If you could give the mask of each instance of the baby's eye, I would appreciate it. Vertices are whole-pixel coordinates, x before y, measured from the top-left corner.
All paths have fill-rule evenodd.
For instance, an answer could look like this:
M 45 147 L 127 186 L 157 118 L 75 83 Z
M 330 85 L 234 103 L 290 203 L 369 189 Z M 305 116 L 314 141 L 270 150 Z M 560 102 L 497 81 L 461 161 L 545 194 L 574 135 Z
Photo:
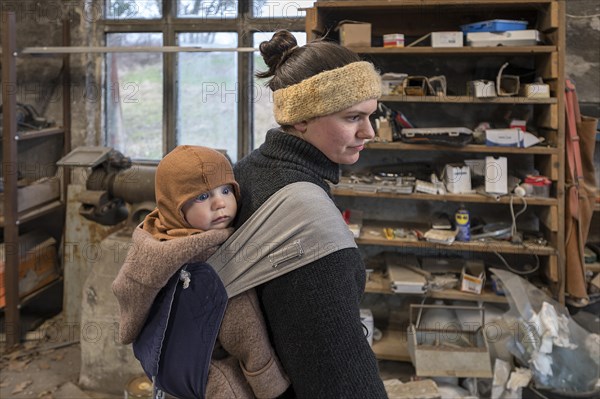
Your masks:
M 209 198 L 209 194 L 207 193 L 203 193 L 199 195 L 193 200 L 200 202 L 207 200 Z
M 227 186 L 222 189 L 222 193 L 226 195 L 231 193 L 231 187 Z

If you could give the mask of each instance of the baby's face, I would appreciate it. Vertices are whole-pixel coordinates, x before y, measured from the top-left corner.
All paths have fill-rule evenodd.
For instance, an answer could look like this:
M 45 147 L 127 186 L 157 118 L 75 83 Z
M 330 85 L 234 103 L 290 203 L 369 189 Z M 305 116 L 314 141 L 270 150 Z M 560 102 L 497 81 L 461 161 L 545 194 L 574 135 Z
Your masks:
M 186 221 L 194 228 L 202 230 L 222 229 L 227 227 L 232 223 L 237 211 L 237 204 L 232 185 L 227 184 L 218 187 L 210 191 L 200 194 L 195 198 L 187 202 L 182 209 Z

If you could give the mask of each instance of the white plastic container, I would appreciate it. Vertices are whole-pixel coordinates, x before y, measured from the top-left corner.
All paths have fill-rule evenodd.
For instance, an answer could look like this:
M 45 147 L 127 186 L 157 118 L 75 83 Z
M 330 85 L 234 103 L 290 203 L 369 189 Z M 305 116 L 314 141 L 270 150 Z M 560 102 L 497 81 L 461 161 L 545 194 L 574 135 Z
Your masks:
M 531 46 L 536 45 L 540 40 L 540 33 L 536 30 L 521 30 L 519 31 L 491 32 L 474 32 L 466 34 L 466 45 L 474 47 L 484 47 L 507 46 Z
M 373 341 L 374 321 L 372 311 L 369 309 L 360 309 L 360 316 L 361 322 L 365 331 L 365 335 L 371 347 L 373 345 Z

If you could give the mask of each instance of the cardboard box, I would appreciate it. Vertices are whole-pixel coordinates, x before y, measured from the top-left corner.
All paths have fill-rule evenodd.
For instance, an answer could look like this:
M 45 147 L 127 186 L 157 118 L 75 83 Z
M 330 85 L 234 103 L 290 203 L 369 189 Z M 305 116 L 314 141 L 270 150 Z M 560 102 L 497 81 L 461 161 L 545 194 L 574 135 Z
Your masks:
M 550 98 L 550 87 L 548 84 L 538 83 L 533 83 L 531 84 L 525 84 L 521 85 L 519 95 L 524 97 L 533 98 Z
M 458 31 L 451 31 L 449 32 L 432 32 L 431 37 L 431 46 L 437 48 L 451 47 L 452 48 L 459 47 L 463 47 L 463 33 Z
M 56 240 L 50 236 L 40 231 L 33 231 L 19 236 L 19 249 L 20 257 L 18 276 L 19 274 L 19 297 L 21 298 L 36 291 L 60 277 L 56 244 Z M 0 308 L 5 307 L 5 288 L 4 284 L 5 264 L 5 257 L 6 251 L 12 250 L 4 243 L 0 243 Z
M 342 21 L 338 26 L 339 31 L 340 43 L 342 46 L 351 47 L 371 47 L 371 24 L 362 22 L 352 21 Z
M 386 73 L 381 76 L 381 83 L 382 95 L 404 95 L 404 87 L 407 82 L 408 74 L 404 73 Z
M 503 195 L 508 194 L 508 176 L 507 157 L 498 157 L 488 156 L 484 158 L 486 163 L 485 170 L 485 189 L 486 193 Z
M 17 198 L 17 207 L 19 213 L 35 207 L 60 198 L 60 182 L 58 177 L 40 179 L 18 189 Z M 0 215 L 4 215 L 4 193 L 0 193 Z
M 468 292 L 476 294 L 480 294 L 485 284 L 485 266 L 483 261 L 477 260 L 467 260 L 461 274 L 461 280 L 460 291 Z
M 467 95 L 477 98 L 490 98 L 497 97 L 495 85 L 494 81 L 484 80 L 476 80 L 468 82 L 467 87 Z
M 386 142 L 393 142 L 393 134 L 391 125 L 388 119 L 384 117 L 381 117 L 376 120 L 377 133 L 376 131 L 377 135 L 381 141 Z
M 426 96 L 428 92 L 427 77 L 423 76 L 409 76 L 406 80 L 406 84 L 404 87 L 404 94 L 408 96 Z
M 469 193 L 472 191 L 470 170 L 469 166 L 462 164 L 446 164 L 444 171 L 444 180 L 447 190 L 451 193 L 459 194 L 462 193 Z
M 392 34 L 387 34 L 383 35 L 383 44 L 384 48 L 391 48 L 404 47 L 405 43 L 405 41 L 404 34 L 396 33 Z

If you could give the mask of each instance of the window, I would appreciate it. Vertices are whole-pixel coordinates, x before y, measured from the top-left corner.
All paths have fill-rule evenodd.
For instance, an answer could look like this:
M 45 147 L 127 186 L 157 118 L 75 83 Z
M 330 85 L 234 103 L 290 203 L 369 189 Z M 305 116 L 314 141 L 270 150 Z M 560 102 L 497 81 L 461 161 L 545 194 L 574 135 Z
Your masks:
M 106 60 L 106 126 L 109 133 L 107 137 L 107 145 L 116 149 L 133 158 L 140 159 L 159 159 L 162 155 L 162 143 L 163 79 L 163 58 L 161 53 L 108 53 Z M 107 35 L 106 42 L 108 47 L 160 47 L 162 43 L 162 35 L 158 33 L 112 33 Z
M 115 0 L 106 0 L 106 18 L 115 20 L 122 19 L 144 19 L 161 18 L 162 14 L 162 5 L 160 1 L 152 0 L 131 1 Z
M 252 10 L 253 12 L 253 16 L 257 18 L 295 18 L 299 16 L 305 17 L 305 12 L 301 9 L 311 7 L 315 0 L 298 0 L 296 1 L 258 1 L 254 2 Z
M 221 18 L 236 18 L 238 13 L 238 1 L 227 0 L 217 1 L 177 0 L 177 17 L 202 18 L 210 18 L 214 19 Z
M 237 153 L 237 105 L 239 93 L 237 86 L 237 56 L 235 52 L 213 52 L 189 53 L 179 53 L 177 65 L 177 142 L 182 143 L 208 146 L 220 149 L 225 149 L 230 156 Z M 237 48 L 237 34 L 229 32 L 218 32 L 216 33 L 182 33 L 178 35 L 179 46 L 199 46 L 205 48 Z
M 103 27 L 107 47 L 104 107 L 106 144 L 137 160 L 158 160 L 177 145 L 184 144 L 202 145 L 225 150 L 234 162 L 262 143 L 266 132 L 274 123 L 272 115 L 272 95 L 262 82 L 255 81 L 254 72 L 265 68 L 259 53 L 251 50 L 278 29 L 287 29 L 295 32 L 299 42 L 305 40 L 303 7 L 310 7 L 314 1 L 226 0 L 104 0 L 105 12 Z M 121 47 L 132 47 L 133 52 L 122 52 Z M 153 47 L 146 52 L 142 47 Z

